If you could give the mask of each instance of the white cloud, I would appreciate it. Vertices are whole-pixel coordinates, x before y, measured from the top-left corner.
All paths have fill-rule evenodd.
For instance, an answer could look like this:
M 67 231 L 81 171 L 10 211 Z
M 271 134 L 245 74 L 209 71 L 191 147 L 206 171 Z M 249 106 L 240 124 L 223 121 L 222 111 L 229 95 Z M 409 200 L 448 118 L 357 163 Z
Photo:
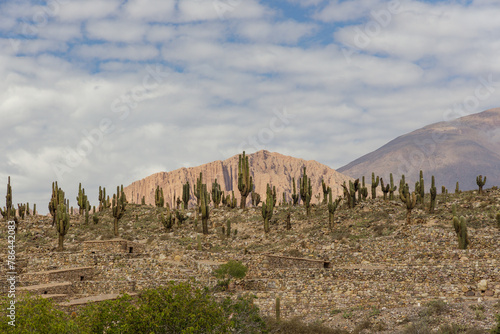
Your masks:
M 122 2 L 118 0 L 73 0 L 71 1 L 63 1 L 59 9 L 56 13 L 56 15 L 61 21 L 70 22 L 84 21 L 84 20 L 105 18 L 116 14 Z
M 142 40 L 147 29 L 147 25 L 139 23 L 121 20 L 102 20 L 98 21 L 91 21 L 85 26 L 88 33 L 88 37 L 93 40 L 100 40 L 113 42 L 136 43 Z
M 88 45 L 84 45 L 75 47 L 74 54 L 80 57 L 90 59 L 99 59 L 103 60 L 112 59 L 116 59 L 138 61 L 152 59 L 158 56 L 159 52 L 154 46 L 143 44 L 137 44 L 122 46 L 116 45 L 112 43 L 104 43 L 106 44 Z

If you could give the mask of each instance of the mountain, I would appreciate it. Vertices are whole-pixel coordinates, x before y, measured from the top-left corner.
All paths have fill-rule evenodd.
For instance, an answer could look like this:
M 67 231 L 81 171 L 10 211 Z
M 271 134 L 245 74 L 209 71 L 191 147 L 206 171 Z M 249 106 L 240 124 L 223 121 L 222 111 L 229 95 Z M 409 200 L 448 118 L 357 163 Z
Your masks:
M 308 161 L 272 152 L 262 150 L 252 154 L 247 154 L 255 186 L 255 191 L 261 195 L 261 199 L 265 198 L 267 184 L 276 186 L 277 202 L 281 202 L 284 191 L 287 201 L 291 201 L 292 187 L 292 177 L 297 182 L 302 173 L 302 169 L 306 166 L 306 173 L 311 179 L 313 194 L 312 203 L 318 203 L 314 196 L 321 193 L 321 200 L 323 196 L 321 182 L 322 178 L 332 189 L 334 198 L 343 194 L 341 184 L 351 179 L 320 163 L 312 160 Z M 193 187 L 201 171 L 203 175 L 203 182 L 207 184 L 208 189 L 211 190 L 213 181 L 217 179 L 223 191 L 228 192 L 233 190 L 239 206 L 240 194 L 237 187 L 238 167 L 238 154 L 223 161 L 216 161 L 195 167 L 178 169 L 170 172 L 163 172 L 157 173 L 135 182 L 123 189 L 128 200 L 134 203 L 141 203 L 141 199 L 144 195 L 147 204 L 154 204 L 155 189 L 158 185 L 163 189 L 166 202 L 172 206 L 174 194 L 178 197 L 182 195 L 182 185 L 189 181 L 191 196 L 190 205 L 194 204 L 196 200 L 193 191 Z M 250 202 L 250 196 L 246 199 Z
M 460 118 L 451 121 L 435 123 L 396 138 L 373 152 L 369 153 L 338 169 L 338 172 L 357 178 L 364 175 L 369 177 L 370 183 L 372 172 L 388 181 L 390 172 L 393 173 L 395 183 L 399 184 L 400 177 L 403 173 L 410 186 L 418 180 L 420 169 L 424 172 L 425 188 L 430 187 L 430 176 L 434 174 L 439 193 L 442 184 L 450 191 L 455 191 L 456 182 L 459 181 L 461 190 L 477 189 L 476 178 L 479 174 L 487 176 L 486 188 L 500 185 L 500 108 L 496 108 Z

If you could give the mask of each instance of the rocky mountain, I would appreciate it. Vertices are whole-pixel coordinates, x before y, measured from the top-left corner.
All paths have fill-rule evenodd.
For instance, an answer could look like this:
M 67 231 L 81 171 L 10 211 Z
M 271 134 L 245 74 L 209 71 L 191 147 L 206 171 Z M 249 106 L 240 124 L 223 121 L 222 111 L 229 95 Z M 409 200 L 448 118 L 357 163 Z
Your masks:
M 302 173 L 303 167 L 306 167 L 307 174 L 311 179 L 313 194 L 312 203 L 317 203 L 315 196 L 321 193 L 321 200 L 323 197 L 321 179 L 332 188 L 334 198 L 343 194 L 341 183 L 352 179 L 339 173 L 327 166 L 315 161 L 308 161 L 263 150 L 252 154 L 248 154 L 250 169 L 255 185 L 255 191 L 260 194 L 262 199 L 265 197 L 267 183 L 276 187 L 278 203 L 282 200 L 283 192 L 285 192 L 287 201 L 291 201 L 292 187 L 292 177 L 297 182 Z M 141 203 L 141 199 L 144 195 L 147 204 L 154 204 L 155 187 L 160 186 L 164 190 L 165 201 L 172 206 L 174 196 L 182 196 L 182 186 L 187 180 L 190 184 L 191 197 L 190 204 L 194 204 L 196 199 L 193 192 L 193 187 L 201 171 L 203 175 L 203 181 L 210 190 L 215 179 L 221 184 L 221 189 L 227 193 L 233 190 L 239 204 L 240 194 L 237 187 L 238 167 L 238 154 L 223 161 L 216 161 L 195 167 L 178 169 L 173 171 L 157 173 L 135 182 L 128 186 L 124 190 L 128 200 L 134 203 Z M 250 202 L 250 195 L 247 200 Z
M 403 173 L 410 185 L 417 181 L 420 169 L 424 172 L 425 187 L 429 188 L 431 175 L 435 176 L 439 193 L 442 184 L 450 191 L 454 191 L 456 183 L 459 180 L 461 190 L 477 189 L 476 176 L 481 175 L 487 175 L 486 188 L 500 185 L 500 107 L 450 121 L 435 123 L 396 138 L 380 148 L 355 160 L 337 171 L 355 178 L 365 175 L 371 177 L 372 172 L 383 177 L 384 181 L 389 179 L 389 172 L 393 173 L 397 185 Z

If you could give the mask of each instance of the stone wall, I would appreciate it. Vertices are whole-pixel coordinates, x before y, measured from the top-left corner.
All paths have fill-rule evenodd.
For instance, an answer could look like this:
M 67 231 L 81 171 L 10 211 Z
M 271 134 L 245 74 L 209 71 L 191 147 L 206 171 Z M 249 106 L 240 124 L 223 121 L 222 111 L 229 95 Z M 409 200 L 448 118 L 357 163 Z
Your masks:
M 143 245 L 131 242 L 127 240 L 121 239 L 113 239 L 111 240 L 107 240 L 87 241 L 83 242 L 83 251 L 86 253 L 93 253 L 97 254 L 110 253 L 141 253 L 145 250 Z
M 270 268 L 327 268 L 331 265 L 329 261 L 318 260 L 303 258 L 289 257 L 266 254 Z

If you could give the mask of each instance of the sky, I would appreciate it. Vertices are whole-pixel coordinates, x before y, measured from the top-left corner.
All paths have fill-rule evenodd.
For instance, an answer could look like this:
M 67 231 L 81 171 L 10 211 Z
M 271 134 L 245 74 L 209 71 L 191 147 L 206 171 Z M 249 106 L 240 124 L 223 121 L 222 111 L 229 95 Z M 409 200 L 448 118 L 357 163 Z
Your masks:
M 92 205 L 96 205 L 98 186 L 106 186 L 109 194 L 118 184 L 126 185 L 155 173 L 222 160 L 245 151 L 250 153 L 263 149 L 308 160 L 316 160 L 336 169 L 378 148 L 396 137 L 431 123 L 445 121 L 500 106 L 500 43 L 500 4 L 499 0 L 393 1 L 369 0 L 65 0 L 34 1 L 0 1 L 0 185 L 10 174 L 14 203 L 36 203 L 39 212 L 46 213 L 53 181 L 57 181 L 74 207 L 79 181 L 83 185 Z

